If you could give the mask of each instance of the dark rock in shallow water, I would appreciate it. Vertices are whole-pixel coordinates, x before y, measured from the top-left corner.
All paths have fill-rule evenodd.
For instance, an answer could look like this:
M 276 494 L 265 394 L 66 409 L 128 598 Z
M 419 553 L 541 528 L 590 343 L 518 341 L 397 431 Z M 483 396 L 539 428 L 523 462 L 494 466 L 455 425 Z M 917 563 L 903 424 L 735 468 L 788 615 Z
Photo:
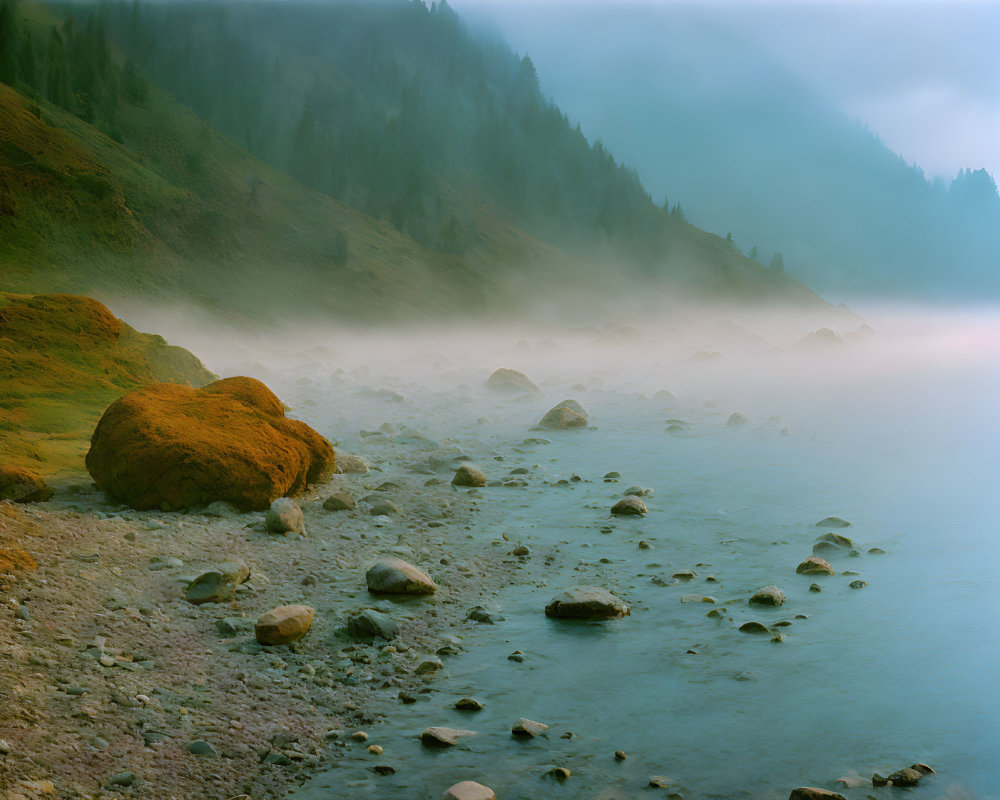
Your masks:
M 611 514 L 616 516 L 629 515 L 643 515 L 649 512 L 645 504 L 636 496 L 630 495 L 615 503 L 611 509 Z
M 834 571 L 831 565 L 823 559 L 817 556 L 811 556 L 799 564 L 796 569 L 796 573 L 809 575 L 818 574 L 826 574 L 833 575 Z
M 590 586 L 577 586 L 569 589 L 556 596 L 545 609 L 545 616 L 580 619 L 605 619 L 625 616 L 630 613 L 629 608 L 620 598 L 601 588 Z
M 777 586 L 769 585 L 760 589 L 752 595 L 748 602 L 752 604 L 775 606 L 779 606 L 783 604 L 785 600 L 785 596 Z
M 771 630 L 761 623 L 754 621 L 750 621 L 741 625 L 738 630 L 745 633 L 760 634 L 765 633 L 770 634 Z
M 848 537 L 836 533 L 828 532 L 818 537 L 817 542 L 825 542 L 842 548 L 849 549 L 856 547 L 856 545 L 854 541 Z

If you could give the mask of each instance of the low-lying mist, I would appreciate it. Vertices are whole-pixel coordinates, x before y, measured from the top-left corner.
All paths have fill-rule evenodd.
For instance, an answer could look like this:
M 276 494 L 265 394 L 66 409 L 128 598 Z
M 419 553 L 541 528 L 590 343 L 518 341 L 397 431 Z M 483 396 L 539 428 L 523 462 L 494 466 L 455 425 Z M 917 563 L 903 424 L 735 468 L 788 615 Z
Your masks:
M 784 425 L 809 425 L 822 435 L 836 433 L 875 447 L 928 450 L 929 441 L 941 448 L 942 457 L 953 448 L 995 441 L 996 427 L 990 427 L 1000 395 L 1000 322 L 991 308 L 872 307 L 859 315 L 839 307 L 820 315 L 773 308 L 675 307 L 661 314 L 632 315 L 623 307 L 590 324 L 544 324 L 544 309 L 530 321 L 476 325 L 469 321 L 404 326 L 295 324 L 252 330 L 226 327 L 186 311 L 118 304 L 114 310 L 135 325 L 160 332 L 172 343 L 187 347 L 220 375 L 247 374 L 268 382 L 301 417 L 309 418 L 311 408 L 300 404 L 303 391 L 315 402 L 334 402 L 341 418 L 359 420 L 350 430 L 325 432 L 335 438 L 353 433 L 358 426 L 395 419 L 434 418 L 439 399 L 461 391 L 477 399 L 490 372 L 502 366 L 522 371 L 543 390 L 537 398 L 513 404 L 528 427 L 554 402 L 570 397 L 599 407 L 630 396 L 662 403 L 664 409 L 711 404 L 724 416 L 737 411 L 754 420 L 778 416 Z M 460 413 L 472 420 L 494 413 L 497 398 L 473 401 Z M 359 389 L 374 394 L 352 398 L 350 392 Z

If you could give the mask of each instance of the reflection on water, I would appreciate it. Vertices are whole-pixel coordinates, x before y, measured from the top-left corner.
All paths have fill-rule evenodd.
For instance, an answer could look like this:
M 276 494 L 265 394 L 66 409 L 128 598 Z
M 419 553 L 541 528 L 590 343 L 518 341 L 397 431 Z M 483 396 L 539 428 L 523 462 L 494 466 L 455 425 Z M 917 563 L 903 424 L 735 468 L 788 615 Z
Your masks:
M 519 339 L 409 341 L 425 355 L 414 359 L 399 340 L 385 339 L 376 353 L 356 338 L 271 370 L 264 378 L 312 424 L 339 439 L 344 450 L 380 458 L 358 433 L 389 420 L 456 444 L 496 478 L 526 466 L 526 488 L 484 488 L 475 537 L 509 548 L 500 536 L 532 548 L 520 581 L 497 592 L 492 608 L 506 619 L 495 625 L 467 624 L 455 630 L 464 647 L 415 705 L 400 706 L 393 689 L 373 690 L 370 710 L 388 714 L 384 724 L 368 731 L 397 773 L 376 777 L 366 748 L 354 746 L 296 797 L 435 797 L 458 780 L 474 779 L 492 786 L 504 800 L 523 797 L 607 798 L 644 796 L 650 775 L 667 775 L 684 797 L 773 798 L 803 784 L 836 788 L 849 798 L 889 797 L 892 789 L 838 788 L 840 776 L 884 774 L 921 760 L 939 771 L 918 790 L 924 797 L 999 797 L 994 780 L 1000 747 L 1000 702 L 994 672 L 1000 658 L 996 523 L 1000 392 L 1000 326 L 984 315 L 960 320 L 883 319 L 878 338 L 819 350 L 780 352 L 731 330 L 706 343 L 723 358 L 689 359 L 704 342 L 642 332 L 617 338 L 590 332 Z M 629 601 L 632 615 L 615 622 L 570 624 L 548 620 L 541 611 L 557 590 L 570 583 L 595 583 Z M 821 532 L 814 523 L 832 514 L 849 519 L 859 555 L 826 554 L 837 574 L 819 577 L 794 574 Z M 597 429 L 536 434 L 527 430 L 553 402 L 571 396 L 586 406 Z M 491 369 L 519 367 L 543 387 L 544 398 L 499 399 L 480 388 Z M 645 518 L 608 519 L 609 506 L 633 484 L 653 488 Z M 427 750 L 416 737 L 429 725 L 470 728 L 479 734 L 448 750 Z M 745 599 L 764 584 L 778 584 L 788 599 L 780 609 L 749 607 Z M 548 735 L 528 742 L 511 739 L 510 726 L 520 716 L 550 724 Z M 746 620 L 759 620 L 783 634 L 781 642 L 736 631 Z M 469 694 L 485 703 L 482 712 L 457 712 L 454 701 Z M 694 592 L 714 596 L 716 605 L 679 601 Z M 546 776 L 558 764 L 573 772 L 563 783 Z M 406 474 L 408 464 L 385 461 L 385 475 Z M 690 568 L 697 577 L 670 585 L 673 573 Z M 726 425 L 733 410 L 750 418 L 746 425 Z M 545 436 L 551 444 L 523 444 L 526 436 Z M 611 469 L 622 474 L 617 484 L 601 479 Z M 521 663 L 506 658 L 515 649 L 527 654 Z

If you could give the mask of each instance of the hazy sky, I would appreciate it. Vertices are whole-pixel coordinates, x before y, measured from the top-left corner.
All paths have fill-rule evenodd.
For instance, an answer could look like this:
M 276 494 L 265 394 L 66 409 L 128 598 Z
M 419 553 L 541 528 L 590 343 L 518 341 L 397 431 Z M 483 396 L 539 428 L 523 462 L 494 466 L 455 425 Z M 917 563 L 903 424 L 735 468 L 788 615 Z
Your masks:
M 939 2 L 836 0 L 813 2 L 790 0 L 772 2 L 704 0 L 696 5 L 719 28 L 760 50 L 853 118 L 863 120 L 898 154 L 921 165 L 929 175 L 952 177 L 963 167 L 984 167 L 1000 179 L 1000 2 Z M 670 25 L 677 12 L 690 13 L 696 4 L 670 0 L 634 2 L 567 0 L 449 0 L 455 9 L 471 20 L 488 21 L 497 27 L 515 50 L 532 55 L 542 80 L 542 88 L 574 119 L 584 119 L 585 87 L 574 84 L 573 59 L 600 59 L 603 51 L 620 53 L 622 38 L 639 48 L 656 48 L 656 27 Z M 590 137 L 601 136 L 601 130 L 586 130 Z

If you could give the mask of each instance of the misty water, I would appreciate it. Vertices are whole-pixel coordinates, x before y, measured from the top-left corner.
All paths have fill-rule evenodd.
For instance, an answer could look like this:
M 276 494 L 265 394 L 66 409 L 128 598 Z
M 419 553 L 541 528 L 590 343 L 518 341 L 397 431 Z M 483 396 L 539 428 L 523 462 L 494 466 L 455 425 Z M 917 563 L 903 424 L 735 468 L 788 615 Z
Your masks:
M 927 798 L 993 798 L 1000 745 L 1000 705 L 994 669 L 1000 663 L 997 520 L 1000 371 L 1000 327 L 992 314 L 911 312 L 868 315 L 876 335 L 825 346 L 792 346 L 805 330 L 727 326 L 680 334 L 660 324 L 553 331 L 310 331 L 281 342 L 196 341 L 191 327 L 171 338 L 204 354 L 211 369 L 260 376 L 306 420 L 348 452 L 361 453 L 378 468 L 369 484 L 396 479 L 418 488 L 426 478 L 407 467 L 421 455 L 402 446 L 413 430 L 466 454 L 496 480 L 523 466 L 525 486 L 487 486 L 466 499 L 478 506 L 478 525 L 453 532 L 457 545 L 532 549 L 513 584 L 497 588 L 487 608 L 504 619 L 493 625 L 467 622 L 453 630 L 461 649 L 412 706 L 399 703 L 397 687 L 373 688 L 365 711 L 383 721 L 365 729 L 385 753 L 377 758 L 356 742 L 293 796 L 307 800 L 342 797 L 439 797 L 444 788 L 466 778 L 488 784 L 502 797 L 624 798 L 645 795 L 651 775 L 667 775 L 684 798 L 773 798 L 805 784 L 837 789 L 849 798 L 888 797 L 901 790 L 871 788 L 870 778 L 922 761 L 939 771 L 917 790 Z M 576 583 L 604 586 L 630 603 L 631 615 L 611 622 L 569 623 L 546 618 L 542 609 L 559 590 Z M 832 514 L 849 520 L 859 555 L 823 554 L 836 569 L 833 577 L 795 574 L 823 531 L 814 523 Z M 519 368 L 541 386 L 541 396 L 498 397 L 483 390 L 485 378 L 498 366 Z M 546 409 L 571 396 L 591 414 L 589 430 L 532 431 Z M 609 518 L 610 506 L 634 485 L 652 489 L 643 518 Z M 446 751 L 422 747 L 418 734 L 432 724 L 477 731 Z M 780 609 L 747 606 L 753 590 L 775 583 L 788 598 Z M 514 740 L 509 728 L 521 716 L 551 725 L 544 737 Z M 751 619 L 781 631 L 782 642 L 736 630 Z M 471 714 L 452 707 L 464 695 L 481 699 L 485 710 Z M 690 592 L 713 596 L 716 604 L 680 602 Z M 563 783 L 546 775 L 554 765 L 573 772 Z M 860 788 L 839 788 L 837 778 L 860 775 Z M 376 776 L 374 763 L 391 764 L 395 775 Z M 697 573 L 689 582 L 670 578 L 684 568 Z M 747 416 L 746 425 L 727 425 L 733 411 Z M 393 610 L 393 603 L 372 598 L 370 606 Z M 387 436 L 361 436 L 386 424 Z

